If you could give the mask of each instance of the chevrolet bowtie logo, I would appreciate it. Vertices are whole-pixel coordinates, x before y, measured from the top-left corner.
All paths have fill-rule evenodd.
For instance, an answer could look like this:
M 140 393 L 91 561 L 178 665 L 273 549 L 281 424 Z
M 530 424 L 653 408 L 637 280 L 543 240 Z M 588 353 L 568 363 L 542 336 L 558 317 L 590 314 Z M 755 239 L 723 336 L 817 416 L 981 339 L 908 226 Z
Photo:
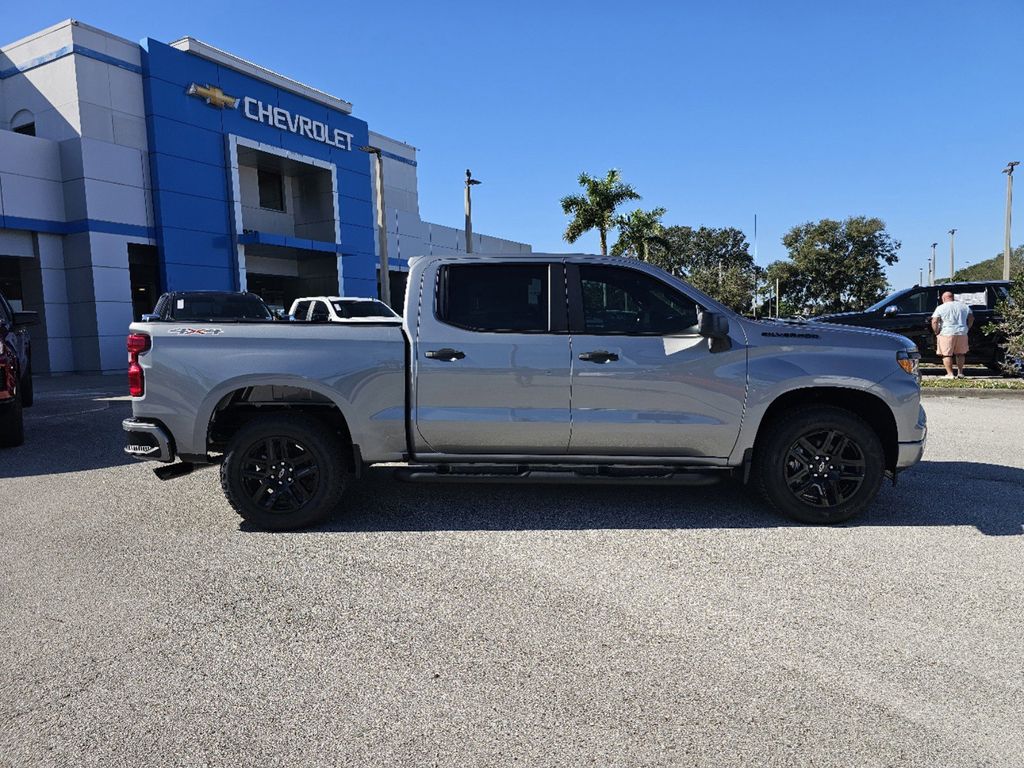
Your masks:
M 202 86 L 194 83 L 189 86 L 187 93 L 188 95 L 198 97 L 204 99 L 207 104 L 221 108 L 236 108 L 238 103 L 238 99 L 227 95 L 218 87 L 208 85 Z

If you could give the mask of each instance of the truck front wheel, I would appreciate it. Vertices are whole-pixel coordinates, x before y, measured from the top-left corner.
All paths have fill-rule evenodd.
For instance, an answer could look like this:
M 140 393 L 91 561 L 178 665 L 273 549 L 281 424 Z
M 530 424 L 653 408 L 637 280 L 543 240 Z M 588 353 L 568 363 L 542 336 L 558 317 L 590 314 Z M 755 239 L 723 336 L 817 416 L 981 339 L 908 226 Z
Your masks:
M 349 475 L 345 447 L 337 434 L 320 423 L 301 415 L 283 415 L 254 419 L 240 429 L 231 440 L 220 469 L 221 484 L 227 500 L 239 515 L 254 526 L 268 530 L 288 530 L 310 526 L 324 521 L 334 512 L 340 502 Z
M 842 522 L 865 510 L 877 495 L 884 473 L 885 457 L 880 438 L 862 418 L 842 408 L 820 406 L 792 411 L 766 425 L 766 432 L 755 450 L 754 467 L 759 488 L 769 504 L 784 515 L 805 523 L 829 524 Z

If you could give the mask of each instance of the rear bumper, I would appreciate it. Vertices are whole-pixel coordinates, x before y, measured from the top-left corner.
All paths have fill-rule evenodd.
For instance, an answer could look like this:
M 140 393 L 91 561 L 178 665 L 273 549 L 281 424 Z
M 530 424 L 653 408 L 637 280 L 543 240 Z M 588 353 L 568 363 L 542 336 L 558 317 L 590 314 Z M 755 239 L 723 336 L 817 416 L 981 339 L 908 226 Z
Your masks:
M 163 462 L 170 462 L 174 460 L 175 456 L 173 441 L 164 428 L 160 425 L 132 418 L 122 421 L 122 427 L 125 433 L 125 444 L 123 449 L 126 454 L 140 460 L 147 460 Z

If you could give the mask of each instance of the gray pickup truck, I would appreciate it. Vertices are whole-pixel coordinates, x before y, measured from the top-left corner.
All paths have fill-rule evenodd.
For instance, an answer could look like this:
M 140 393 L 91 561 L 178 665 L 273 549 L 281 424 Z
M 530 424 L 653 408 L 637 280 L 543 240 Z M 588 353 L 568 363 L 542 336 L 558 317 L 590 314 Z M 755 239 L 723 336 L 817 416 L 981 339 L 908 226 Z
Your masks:
M 823 324 L 751 321 L 654 267 L 636 261 L 585 255 L 474 256 L 424 256 L 411 261 L 404 318 L 357 324 L 305 324 L 144 322 L 132 324 L 128 341 L 133 418 L 124 421 L 128 455 L 166 463 L 155 471 L 163 480 L 191 471 L 196 465 L 219 463 L 221 484 L 228 501 L 247 522 L 265 529 L 291 529 L 321 522 L 341 507 L 343 492 L 370 465 L 385 465 L 403 480 L 701 484 L 729 474 L 755 485 L 773 509 L 803 522 L 843 522 L 870 505 L 884 480 L 920 461 L 927 435 L 914 344 L 893 333 Z

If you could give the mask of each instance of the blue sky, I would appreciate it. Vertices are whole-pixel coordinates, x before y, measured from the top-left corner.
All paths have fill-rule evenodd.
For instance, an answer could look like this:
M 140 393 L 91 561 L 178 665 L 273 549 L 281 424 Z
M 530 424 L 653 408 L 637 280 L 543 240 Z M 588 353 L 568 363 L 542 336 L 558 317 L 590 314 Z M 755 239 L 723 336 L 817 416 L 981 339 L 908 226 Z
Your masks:
M 421 213 L 426 220 L 461 226 L 463 173 L 468 166 L 485 184 L 474 189 L 474 227 L 478 231 L 531 242 L 536 250 L 597 250 L 596 236 L 589 236 L 571 248 L 560 239 L 566 223 L 557 200 L 576 189 L 577 174 L 618 168 L 643 196 L 640 206 L 668 208 L 664 223 L 740 227 L 751 238 L 757 213 L 759 263 L 785 256 L 779 239 L 788 228 L 803 221 L 860 214 L 879 216 L 903 246 L 889 279 L 896 287 L 915 282 L 935 240 L 940 243 L 940 276 L 948 272 L 948 229 L 956 226 L 958 266 L 1002 251 L 1006 161 L 1024 159 L 1024 100 L 1022 96 L 1024 5 L 1020 0 L 964 2 L 670 2 L 451 2 L 368 4 L 293 2 L 68 3 L 38 0 L 4 7 L 2 33 L 4 43 L 71 16 L 134 40 L 149 36 L 166 41 L 189 34 L 353 102 L 354 112 L 376 130 L 418 146 Z M 1018 202 L 1014 243 L 1024 242 L 1024 210 Z

